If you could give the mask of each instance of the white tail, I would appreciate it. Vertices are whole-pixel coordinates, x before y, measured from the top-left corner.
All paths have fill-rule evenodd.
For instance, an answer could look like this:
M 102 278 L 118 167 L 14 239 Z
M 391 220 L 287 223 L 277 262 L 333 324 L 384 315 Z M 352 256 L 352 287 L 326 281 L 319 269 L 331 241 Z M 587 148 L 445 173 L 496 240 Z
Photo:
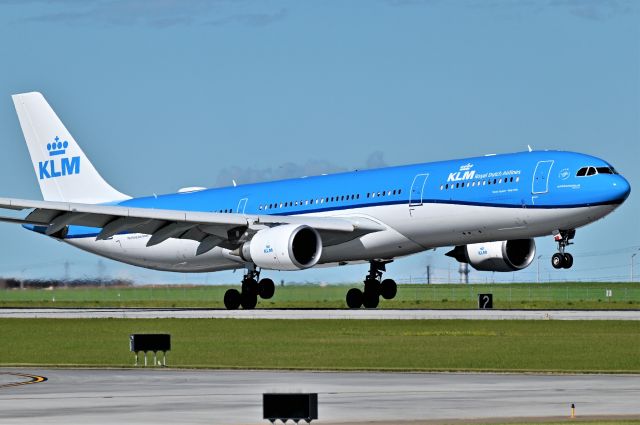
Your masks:
M 94 204 L 129 199 L 130 197 L 121 193 L 108 184 L 99 174 L 50 106 L 41 94 L 37 92 L 12 95 L 21 127 L 25 138 L 44 200 L 77 202 Z

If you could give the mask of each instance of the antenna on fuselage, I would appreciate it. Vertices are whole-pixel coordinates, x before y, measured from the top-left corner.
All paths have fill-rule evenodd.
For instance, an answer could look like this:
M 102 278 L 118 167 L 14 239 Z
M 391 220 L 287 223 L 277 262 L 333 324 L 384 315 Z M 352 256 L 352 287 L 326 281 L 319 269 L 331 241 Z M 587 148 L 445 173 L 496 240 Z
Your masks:
M 235 179 L 232 179 L 233 186 L 236 187 L 237 185 Z
M 532 149 L 530 145 L 527 145 L 529 153 L 530 152 L 532 152 Z

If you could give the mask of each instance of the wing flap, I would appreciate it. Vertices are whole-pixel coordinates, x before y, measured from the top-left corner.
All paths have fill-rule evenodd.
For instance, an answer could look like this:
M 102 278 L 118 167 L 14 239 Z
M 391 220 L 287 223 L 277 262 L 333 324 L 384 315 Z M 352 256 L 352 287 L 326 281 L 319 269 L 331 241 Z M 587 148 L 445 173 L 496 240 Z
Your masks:
M 97 235 L 96 240 L 104 240 L 109 238 L 121 232 L 129 231 L 149 221 L 150 219 L 142 218 L 118 217 L 105 224 L 100 233 Z

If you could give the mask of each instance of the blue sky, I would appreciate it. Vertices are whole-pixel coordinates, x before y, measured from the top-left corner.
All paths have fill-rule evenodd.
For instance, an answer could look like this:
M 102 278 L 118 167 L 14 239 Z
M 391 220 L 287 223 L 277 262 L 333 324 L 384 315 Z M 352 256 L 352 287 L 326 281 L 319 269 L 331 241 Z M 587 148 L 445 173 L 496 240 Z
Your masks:
M 0 169 L 1 197 L 41 198 L 10 97 L 13 93 L 41 90 L 104 177 L 118 189 L 133 196 L 171 192 L 185 186 L 218 186 L 242 182 L 386 165 L 394 165 L 525 150 L 528 144 L 537 149 L 568 149 L 592 154 L 610 161 L 630 180 L 633 193 L 625 205 L 608 218 L 579 231 L 571 251 L 577 256 L 572 271 L 552 271 L 547 259 L 556 248 L 551 238 L 537 239 L 542 279 L 628 279 L 631 254 L 640 248 L 639 203 L 636 191 L 640 177 L 640 8 L 631 0 L 450 1 L 424 0 L 355 1 L 53 0 L 0 0 L 0 136 L 4 161 Z M 29 276 L 63 276 L 66 261 L 72 276 L 92 276 L 99 271 L 98 258 L 9 224 L 1 224 L 0 275 Z M 186 275 L 152 272 L 102 259 L 106 275 L 148 282 L 235 282 L 239 274 Z M 429 263 L 438 277 L 456 276 L 457 264 L 442 249 L 396 262 L 389 267 L 389 276 L 412 279 L 423 275 Z M 289 281 L 354 281 L 363 277 L 365 266 L 269 275 Z M 536 263 L 522 273 L 499 276 L 472 271 L 472 279 L 536 280 Z

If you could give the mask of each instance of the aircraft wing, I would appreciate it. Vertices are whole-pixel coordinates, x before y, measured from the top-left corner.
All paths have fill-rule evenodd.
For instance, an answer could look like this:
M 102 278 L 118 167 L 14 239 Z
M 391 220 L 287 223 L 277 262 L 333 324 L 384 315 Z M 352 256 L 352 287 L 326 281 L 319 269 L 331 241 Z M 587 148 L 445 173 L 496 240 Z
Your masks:
M 200 242 L 196 253 L 202 254 L 217 246 L 229 249 L 235 249 L 261 229 L 284 224 L 298 224 L 311 226 L 320 233 L 324 247 L 346 242 L 366 234 L 387 229 L 383 225 L 364 217 L 337 217 L 279 216 L 189 211 L 129 207 L 124 206 L 0 198 L 0 209 L 23 210 L 32 210 L 24 219 L 0 216 L 0 221 L 41 226 L 47 235 L 54 235 L 70 225 L 98 228 L 96 240 L 107 239 L 121 232 L 138 233 L 152 235 L 146 246 L 153 246 L 171 238 L 190 239 Z

